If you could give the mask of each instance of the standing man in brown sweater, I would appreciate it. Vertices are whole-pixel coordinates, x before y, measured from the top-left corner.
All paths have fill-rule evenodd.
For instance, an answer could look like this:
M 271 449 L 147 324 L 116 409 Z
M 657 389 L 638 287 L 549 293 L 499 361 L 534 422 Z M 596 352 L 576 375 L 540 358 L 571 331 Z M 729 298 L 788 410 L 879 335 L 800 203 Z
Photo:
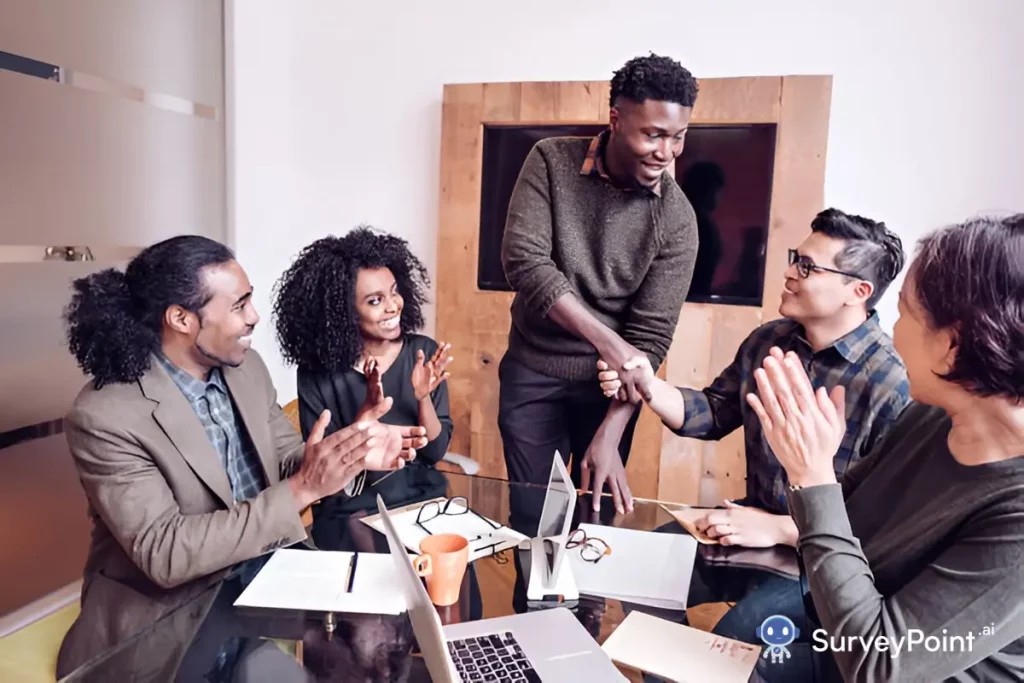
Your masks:
M 674 179 L 665 173 L 681 153 L 699 85 L 689 71 L 670 58 L 653 55 L 632 59 L 614 74 L 611 85 L 609 128 L 595 138 L 550 138 L 537 143 L 526 160 L 511 198 L 501 253 L 506 276 L 515 291 L 508 351 L 501 361 L 499 422 L 509 479 L 516 482 L 546 484 L 556 449 L 566 459 L 572 456 L 572 477 L 578 486 L 584 470 L 591 475 L 592 491 L 601 492 L 607 483 L 618 510 L 631 509 L 632 501 L 624 470 L 638 413 L 632 404 L 604 397 L 596 380 L 598 357 L 625 374 L 624 392 L 636 392 L 632 375 L 621 367 L 634 353 L 645 353 L 657 369 L 666 355 L 691 280 L 698 244 L 695 213 Z M 534 525 L 541 511 L 525 501 L 512 501 L 513 524 Z

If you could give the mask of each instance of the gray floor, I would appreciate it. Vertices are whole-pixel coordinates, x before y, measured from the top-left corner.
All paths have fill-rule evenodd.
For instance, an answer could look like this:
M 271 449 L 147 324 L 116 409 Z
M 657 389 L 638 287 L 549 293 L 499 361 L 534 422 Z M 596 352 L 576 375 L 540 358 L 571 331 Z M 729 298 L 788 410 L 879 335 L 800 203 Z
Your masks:
M 63 435 L 57 435 L 22 443 L 0 450 L 0 617 L 20 607 L 80 578 L 91 530 L 85 499 Z

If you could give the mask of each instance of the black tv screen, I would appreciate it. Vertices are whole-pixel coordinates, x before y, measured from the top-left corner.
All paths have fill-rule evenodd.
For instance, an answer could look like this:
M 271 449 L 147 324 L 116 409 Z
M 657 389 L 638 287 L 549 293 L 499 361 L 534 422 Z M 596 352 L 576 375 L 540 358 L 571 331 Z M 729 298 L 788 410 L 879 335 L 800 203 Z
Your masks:
M 684 149 L 675 166 L 675 178 L 693 206 L 697 216 L 700 245 L 687 301 L 761 306 L 774 162 L 776 127 L 773 123 L 729 126 L 690 126 Z M 522 166 L 530 150 L 539 140 L 559 136 L 591 137 L 606 129 L 605 125 L 539 125 L 525 126 L 489 125 L 484 128 L 481 206 L 477 281 L 480 290 L 511 291 L 502 267 L 500 253 L 510 197 Z

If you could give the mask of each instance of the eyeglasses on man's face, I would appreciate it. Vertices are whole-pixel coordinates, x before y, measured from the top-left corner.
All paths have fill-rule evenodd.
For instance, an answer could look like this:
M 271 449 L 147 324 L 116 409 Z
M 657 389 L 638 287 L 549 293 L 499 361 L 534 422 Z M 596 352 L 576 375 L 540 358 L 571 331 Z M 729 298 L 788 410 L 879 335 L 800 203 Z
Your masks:
M 788 266 L 796 265 L 798 272 L 802 278 L 806 279 L 815 271 L 835 273 L 856 279 L 864 279 L 856 274 L 849 272 L 818 265 L 809 257 L 800 255 L 796 249 L 788 249 Z

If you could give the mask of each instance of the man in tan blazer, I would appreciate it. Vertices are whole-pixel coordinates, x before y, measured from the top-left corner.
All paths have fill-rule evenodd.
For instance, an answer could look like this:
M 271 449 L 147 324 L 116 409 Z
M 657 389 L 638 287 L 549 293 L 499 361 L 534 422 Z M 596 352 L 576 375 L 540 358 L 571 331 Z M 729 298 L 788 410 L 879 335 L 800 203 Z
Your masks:
M 345 490 L 361 470 L 400 468 L 425 442 L 422 427 L 391 427 L 375 422 L 380 415 L 325 436 L 329 415 L 326 411 L 305 444 L 283 414 L 263 359 L 249 349 L 250 334 L 260 318 L 252 307 L 250 281 L 228 248 L 204 237 L 188 236 L 167 240 L 142 251 L 123 273 L 112 269 L 75 281 L 73 298 L 65 314 L 70 350 L 92 380 L 81 392 L 65 422 L 67 438 L 89 505 L 95 527 L 85 568 L 80 615 L 62 643 L 57 670 L 60 677 L 117 645 L 123 646 L 101 675 L 108 680 L 174 680 L 194 636 L 225 582 L 239 581 L 248 560 L 307 539 L 300 513 L 316 500 Z M 123 643 L 163 617 L 159 636 Z

